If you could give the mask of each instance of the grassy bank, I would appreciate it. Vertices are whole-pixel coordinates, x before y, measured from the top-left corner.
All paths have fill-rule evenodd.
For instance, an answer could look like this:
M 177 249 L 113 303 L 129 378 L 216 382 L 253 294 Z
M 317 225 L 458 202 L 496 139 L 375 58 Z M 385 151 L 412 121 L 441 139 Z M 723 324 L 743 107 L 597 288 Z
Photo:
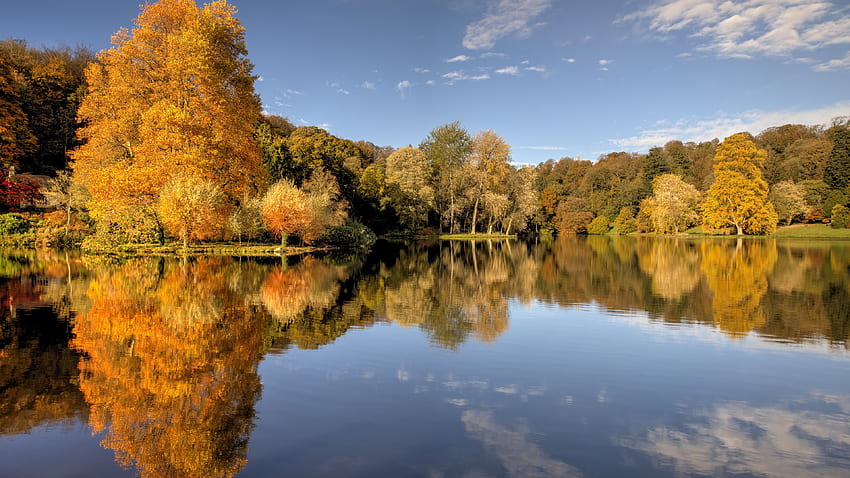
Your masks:
M 181 242 L 170 242 L 163 245 L 157 244 L 131 244 L 119 245 L 106 249 L 85 251 L 91 254 L 114 255 L 216 255 L 239 256 L 290 256 L 329 250 L 324 248 L 305 246 L 289 246 L 281 248 L 280 244 L 264 243 L 245 243 L 241 244 L 228 242 L 192 244 L 185 250 Z
M 840 229 L 833 228 L 824 224 L 811 224 L 807 225 L 798 225 L 779 227 L 772 237 L 783 238 L 814 238 L 845 239 L 850 239 L 850 229 L 846 228 Z

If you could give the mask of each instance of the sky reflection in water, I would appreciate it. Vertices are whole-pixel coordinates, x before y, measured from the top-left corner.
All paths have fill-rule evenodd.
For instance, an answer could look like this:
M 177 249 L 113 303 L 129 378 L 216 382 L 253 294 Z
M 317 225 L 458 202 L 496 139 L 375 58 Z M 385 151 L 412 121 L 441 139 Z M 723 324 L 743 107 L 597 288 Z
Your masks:
M 58 253 L 8 252 L 0 262 L 5 309 L 0 330 L 0 475 L 60 476 L 64 474 L 168 476 L 676 476 L 736 474 L 759 476 L 830 476 L 850 473 L 850 394 L 847 337 L 850 326 L 850 244 L 594 237 L 565 237 L 549 243 L 512 242 L 381 244 L 370 257 L 307 257 L 296 260 L 207 258 L 180 260 L 145 258 L 116 261 Z M 36 454 L 58 457 L 49 461 L 29 459 Z

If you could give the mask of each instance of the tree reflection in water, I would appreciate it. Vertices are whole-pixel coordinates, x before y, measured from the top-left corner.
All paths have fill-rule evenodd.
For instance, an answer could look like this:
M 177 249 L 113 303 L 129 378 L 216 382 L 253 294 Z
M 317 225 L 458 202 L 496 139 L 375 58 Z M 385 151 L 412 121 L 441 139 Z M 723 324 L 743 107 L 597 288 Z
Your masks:
M 93 276 L 88 291 L 89 309 L 77 317 L 73 344 L 85 357 L 80 366 L 80 387 L 90 407 L 89 423 L 95 433 L 104 433 L 102 445 L 115 451 L 117 461 L 124 466 L 135 466 L 143 477 L 177 476 L 184 477 L 232 476 L 243 467 L 254 416 L 254 403 L 258 399 L 261 387 L 256 371 L 267 328 L 254 309 L 228 287 L 224 275 L 227 259 L 202 258 L 183 263 L 152 259 L 133 260 L 121 265 L 104 264 L 92 267 Z
M 23 433 L 40 424 L 85 419 L 123 466 L 136 467 L 143 476 L 232 476 L 243 468 L 261 386 L 256 367 L 264 352 L 282 353 L 291 347 L 314 349 L 330 344 L 351 329 L 384 322 L 420 329 L 435 346 L 456 351 L 469 340 L 496 342 L 509 328 L 511 302 L 574 305 L 592 304 L 610 313 L 640 313 L 661 324 L 693 323 L 715 328 L 735 339 L 752 333 L 770 340 L 799 343 L 815 341 L 846 349 L 850 323 L 850 247 L 842 244 L 806 244 L 761 240 L 563 236 L 551 242 L 480 241 L 383 245 L 369 257 L 249 260 L 236 258 L 81 260 L 55 253 L 39 256 L 5 254 L 0 261 L 0 281 L 5 292 L 0 330 L 0 434 Z M 502 454 L 501 437 L 521 437 L 522 433 L 497 427 L 487 413 L 468 413 L 463 420 L 470 434 Z M 706 413 L 705 421 L 724 433 L 738 433 L 729 427 L 748 420 L 761 427 L 755 416 L 783 414 L 728 405 Z M 647 438 L 660 455 L 669 456 L 709 439 L 681 437 L 666 429 L 655 429 Z M 528 452 L 540 459 L 527 469 L 569 475 L 575 471 L 531 448 Z M 32 310 L 47 306 L 50 324 L 21 321 Z M 684 471 L 698 473 L 717 471 L 676 458 Z M 700 436 L 715 433 L 706 428 L 696 430 Z M 809 423 L 795 423 L 796 428 L 809 430 Z

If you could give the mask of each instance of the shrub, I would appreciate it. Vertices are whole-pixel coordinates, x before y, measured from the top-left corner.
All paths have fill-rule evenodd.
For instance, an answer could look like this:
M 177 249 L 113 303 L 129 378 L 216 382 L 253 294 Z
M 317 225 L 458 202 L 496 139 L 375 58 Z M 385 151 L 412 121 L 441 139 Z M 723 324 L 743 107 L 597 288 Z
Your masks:
M 600 215 L 593 219 L 587 227 L 587 234 L 607 234 L 609 231 L 609 222 L 606 216 Z
M 15 213 L 0 214 L 0 234 L 21 234 L 26 232 L 31 228 L 29 223 L 22 215 Z
M 842 205 L 838 204 L 832 208 L 832 213 L 831 217 L 832 219 L 831 226 L 834 228 L 847 228 L 850 223 L 850 209 Z
M 366 249 L 372 246 L 376 240 L 375 234 L 366 226 L 356 221 L 349 221 L 342 225 L 331 227 L 321 236 L 317 239 L 316 244 L 319 245 L 335 247 L 346 249 Z

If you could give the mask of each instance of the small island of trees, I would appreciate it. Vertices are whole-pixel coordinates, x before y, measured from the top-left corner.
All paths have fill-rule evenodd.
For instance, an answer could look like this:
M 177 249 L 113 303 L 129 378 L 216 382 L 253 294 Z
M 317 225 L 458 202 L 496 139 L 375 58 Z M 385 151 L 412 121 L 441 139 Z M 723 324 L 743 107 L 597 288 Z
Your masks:
M 172 238 L 186 248 L 196 241 L 276 241 L 285 247 L 294 235 L 303 244 L 368 245 L 377 234 L 661 233 L 678 234 L 696 227 L 705 233 L 766 235 L 793 223 L 826 223 L 845 229 L 850 221 L 850 118 L 836 118 L 829 127 L 789 124 L 767 129 L 759 134 L 739 133 L 725 139 L 699 143 L 669 142 L 644 154 L 613 152 L 592 161 L 564 157 L 534 166 L 513 165 L 510 145 L 492 129 L 472 134 L 456 121 L 434 127 L 419 144 L 396 149 L 337 137 L 315 126 L 296 127 L 283 117 L 263 115 L 254 87 L 255 77 L 234 7 L 218 0 L 200 7 L 192 0 L 162 0 L 144 6 L 132 29 L 115 33 L 112 47 L 95 55 L 83 48 L 34 49 L 21 40 L 0 41 L 0 168 L 0 234 L 24 236 L 41 245 L 81 244 L 92 251 L 133 243 L 160 244 Z

